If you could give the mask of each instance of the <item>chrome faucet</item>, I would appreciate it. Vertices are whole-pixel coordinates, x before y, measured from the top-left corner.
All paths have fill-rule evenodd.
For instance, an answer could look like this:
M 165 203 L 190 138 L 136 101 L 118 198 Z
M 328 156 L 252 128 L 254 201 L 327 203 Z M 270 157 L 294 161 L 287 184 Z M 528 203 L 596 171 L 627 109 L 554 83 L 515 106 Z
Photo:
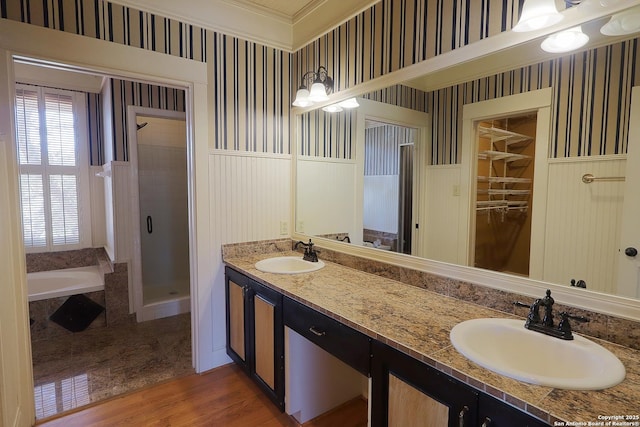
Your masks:
M 316 250 L 313 249 L 314 244 L 312 242 L 310 238 L 308 244 L 301 241 L 297 242 L 294 247 L 294 250 L 297 250 L 300 245 L 304 246 L 305 250 L 304 251 L 303 260 L 313 262 L 318 262 L 318 258 Z
M 533 304 L 529 305 L 518 301 L 514 302 L 516 306 L 529 308 L 529 313 L 524 326 L 528 329 L 561 339 L 568 340 L 573 340 L 573 336 L 569 319 L 584 323 L 590 320 L 581 316 L 573 316 L 566 312 L 559 313 L 561 320 L 556 328 L 554 323 L 553 308 L 554 300 L 551 296 L 551 291 L 547 289 L 545 298 L 534 300 Z M 544 318 L 540 319 L 539 309 L 542 305 L 544 309 Z

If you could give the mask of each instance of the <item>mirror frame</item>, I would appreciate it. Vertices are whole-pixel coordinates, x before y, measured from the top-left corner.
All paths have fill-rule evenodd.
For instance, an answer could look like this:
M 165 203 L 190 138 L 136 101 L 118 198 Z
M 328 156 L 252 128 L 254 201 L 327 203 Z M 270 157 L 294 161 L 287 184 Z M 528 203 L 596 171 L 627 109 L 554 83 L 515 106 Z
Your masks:
M 562 12 L 565 17 L 560 23 L 546 29 L 528 33 L 505 32 L 390 73 L 333 94 L 325 102 L 306 108 L 292 107 L 291 135 L 297 135 L 298 115 L 305 113 L 342 100 L 428 76 L 434 83 L 432 90 L 457 84 L 509 69 L 516 68 L 563 55 L 543 53 L 538 47 L 541 37 L 590 21 L 604 18 L 640 3 L 636 0 L 622 0 L 617 4 L 584 11 L 575 6 Z M 426 272 L 499 290 L 540 298 L 546 289 L 551 289 L 557 302 L 571 306 L 640 322 L 640 300 L 570 287 L 467 266 L 456 265 L 413 256 L 368 248 L 297 232 L 293 226 L 290 238 L 297 240 L 314 239 L 321 246 L 331 250 L 363 258 Z M 296 224 L 296 192 L 298 145 L 297 139 L 292 146 L 291 190 L 293 197 L 291 211 L 291 224 Z M 592 48 L 616 42 L 616 38 L 605 38 L 582 49 Z M 537 56 L 530 52 L 540 52 Z

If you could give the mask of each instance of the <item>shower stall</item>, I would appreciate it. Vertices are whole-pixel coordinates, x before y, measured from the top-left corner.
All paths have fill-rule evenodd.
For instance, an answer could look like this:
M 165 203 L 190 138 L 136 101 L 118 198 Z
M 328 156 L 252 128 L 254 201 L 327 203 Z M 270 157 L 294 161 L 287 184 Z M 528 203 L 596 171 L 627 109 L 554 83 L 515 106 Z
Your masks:
M 189 227 L 187 178 L 186 128 L 183 114 L 171 117 L 160 117 L 136 114 L 135 121 L 135 141 L 131 141 L 131 163 L 138 180 L 131 185 L 137 187 L 138 214 L 137 219 L 138 227 L 134 227 L 133 282 L 135 311 L 138 322 L 166 317 L 190 311 Z M 136 190 L 132 188 L 134 203 Z

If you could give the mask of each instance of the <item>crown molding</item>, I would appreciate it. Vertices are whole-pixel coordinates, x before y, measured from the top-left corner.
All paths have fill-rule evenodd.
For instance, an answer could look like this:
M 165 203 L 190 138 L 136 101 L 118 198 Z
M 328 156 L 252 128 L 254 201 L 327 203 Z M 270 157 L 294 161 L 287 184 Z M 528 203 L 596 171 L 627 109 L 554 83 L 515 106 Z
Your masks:
M 328 32 L 333 30 L 363 11 L 368 9 L 382 0 L 326 0 L 321 6 L 317 6 L 314 10 L 307 11 L 307 14 L 294 18 L 293 29 L 293 51 L 297 51 L 322 36 Z
M 183 3 L 172 0 L 111 0 L 115 3 L 168 18 L 196 25 L 206 29 L 241 38 L 245 40 L 291 52 L 293 44 L 291 24 L 272 13 L 266 13 L 256 8 L 249 9 L 223 0 L 191 0 L 187 9 Z
M 257 12 L 266 16 L 278 19 L 289 24 L 293 24 L 298 20 L 313 12 L 315 10 L 322 7 L 328 0 L 315 0 L 311 1 L 297 12 L 292 15 L 275 10 L 257 3 L 251 0 L 222 0 L 228 3 L 238 5 L 241 7 Z
M 191 0 L 187 9 L 183 3 L 172 0 L 110 0 L 114 3 L 199 26 L 203 28 L 282 50 L 291 53 L 305 46 L 381 0 L 319 0 L 312 2 L 291 17 L 264 7 L 251 4 L 244 0 Z

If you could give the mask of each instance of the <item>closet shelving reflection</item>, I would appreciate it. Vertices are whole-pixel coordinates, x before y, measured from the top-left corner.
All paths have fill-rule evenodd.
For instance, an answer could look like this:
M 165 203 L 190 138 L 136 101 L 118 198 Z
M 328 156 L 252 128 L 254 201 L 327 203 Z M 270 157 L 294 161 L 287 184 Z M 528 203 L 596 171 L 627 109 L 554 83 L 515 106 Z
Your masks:
M 490 125 L 482 124 L 478 126 L 478 136 L 488 141 L 485 145 L 489 149 L 481 149 L 478 153 L 478 160 L 488 161 L 488 175 L 479 175 L 477 179 L 478 183 L 476 207 L 477 211 L 497 211 L 501 213 L 503 221 L 505 213 L 514 210 L 525 213 L 528 208 L 528 198 L 531 192 L 531 178 L 518 177 L 518 171 L 527 166 L 531 160 L 531 156 L 518 153 L 533 141 L 532 137 L 497 127 L 492 123 Z

